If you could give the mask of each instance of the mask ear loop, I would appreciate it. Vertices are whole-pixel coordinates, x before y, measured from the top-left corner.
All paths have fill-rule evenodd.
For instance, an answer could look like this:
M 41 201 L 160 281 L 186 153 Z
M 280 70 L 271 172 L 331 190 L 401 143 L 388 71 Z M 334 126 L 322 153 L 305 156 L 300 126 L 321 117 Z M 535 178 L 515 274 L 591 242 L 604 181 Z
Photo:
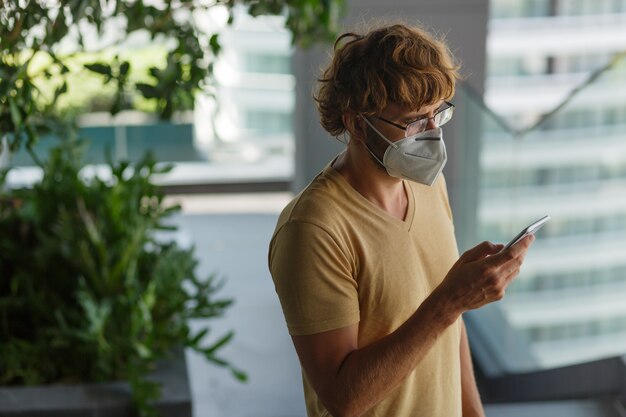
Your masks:
M 390 141 L 377 129 L 376 129 L 370 121 L 360 113 L 359 114 L 359 115 L 368 125 L 370 127 L 384 140 L 391 146 L 396 149 L 400 148 L 395 143 Z
M 391 145 L 395 147 L 396 147 L 393 143 L 389 141 L 375 128 L 372 125 L 360 112 L 359 115 L 377 134 L 378 134 L 386 141 Z M 373 152 L 365 141 L 363 141 L 364 144 L 367 150 L 374 159 L 386 170 L 387 170 L 384 164 Z

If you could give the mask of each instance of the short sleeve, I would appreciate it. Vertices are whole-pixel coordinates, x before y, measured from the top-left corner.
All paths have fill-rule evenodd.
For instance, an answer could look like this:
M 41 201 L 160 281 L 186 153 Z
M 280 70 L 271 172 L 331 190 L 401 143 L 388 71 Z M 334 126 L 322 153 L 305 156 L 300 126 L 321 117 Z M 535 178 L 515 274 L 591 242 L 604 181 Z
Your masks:
M 269 266 L 290 335 L 314 334 L 347 326 L 359 322 L 359 305 L 357 285 L 352 272 L 352 262 L 346 252 L 328 232 L 319 226 L 306 222 L 292 220 L 284 224 L 277 232 L 270 245 Z

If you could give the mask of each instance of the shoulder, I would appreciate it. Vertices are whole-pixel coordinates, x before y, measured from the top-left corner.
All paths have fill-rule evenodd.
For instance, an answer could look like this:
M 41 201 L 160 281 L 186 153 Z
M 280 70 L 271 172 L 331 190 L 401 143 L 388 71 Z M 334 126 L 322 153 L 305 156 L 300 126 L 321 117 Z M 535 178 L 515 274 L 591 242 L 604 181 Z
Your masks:
M 284 208 L 279 217 L 269 245 L 270 264 L 275 252 L 291 252 L 298 246 L 312 252 L 316 246 L 325 251 L 330 250 L 342 252 L 347 258 L 351 249 L 351 241 L 350 224 L 353 223 L 355 210 L 354 203 L 349 196 L 349 191 L 337 176 L 336 172 L 326 169 L 321 173 L 299 194 Z
M 283 209 L 278 220 L 275 234 L 285 225 L 291 223 L 312 225 L 328 232 L 332 231 L 333 227 L 342 217 L 347 205 L 345 192 L 336 177 L 337 174 L 331 172 L 327 169 L 321 173 Z

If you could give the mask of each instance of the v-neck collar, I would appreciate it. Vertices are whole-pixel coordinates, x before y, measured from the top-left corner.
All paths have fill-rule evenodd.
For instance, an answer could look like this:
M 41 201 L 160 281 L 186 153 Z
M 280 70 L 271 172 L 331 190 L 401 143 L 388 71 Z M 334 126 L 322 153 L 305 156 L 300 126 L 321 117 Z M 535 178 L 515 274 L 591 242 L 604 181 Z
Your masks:
M 415 214 L 415 198 L 413 189 L 407 180 L 402 180 L 407 199 L 407 208 L 404 220 L 400 219 L 392 215 L 377 205 L 370 201 L 361 194 L 333 167 L 332 162 L 324 169 L 324 173 L 346 191 L 346 193 L 354 199 L 358 203 L 377 215 L 386 221 L 409 231 L 413 223 Z

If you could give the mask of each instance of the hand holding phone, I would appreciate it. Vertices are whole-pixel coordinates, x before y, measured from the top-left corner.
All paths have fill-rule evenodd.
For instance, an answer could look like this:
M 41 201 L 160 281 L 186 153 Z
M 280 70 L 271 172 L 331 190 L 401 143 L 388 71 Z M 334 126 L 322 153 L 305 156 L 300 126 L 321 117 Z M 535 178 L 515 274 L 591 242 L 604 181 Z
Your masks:
M 521 240 L 526 236 L 532 234 L 534 235 L 551 217 L 547 215 L 532 223 L 517 234 L 511 241 L 507 243 L 501 251 L 503 251 L 509 248 L 517 243 Z

